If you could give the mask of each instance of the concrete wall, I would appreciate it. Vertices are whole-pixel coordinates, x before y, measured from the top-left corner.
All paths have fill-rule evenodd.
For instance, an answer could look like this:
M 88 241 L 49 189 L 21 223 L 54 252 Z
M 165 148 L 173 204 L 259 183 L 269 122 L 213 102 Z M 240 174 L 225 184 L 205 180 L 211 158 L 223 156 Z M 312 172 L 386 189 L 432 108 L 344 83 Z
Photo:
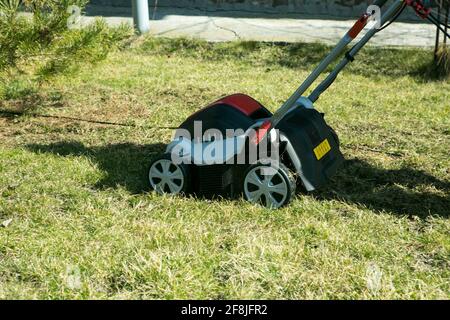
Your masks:
M 358 16 L 375 0 L 149 0 L 149 5 L 153 8 L 155 1 L 158 1 L 158 7 L 174 7 L 189 8 L 206 9 L 209 11 L 238 11 L 254 13 L 289 13 L 308 14 L 313 16 L 320 15 L 326 15 L 336 17 L 343 17 L 345 18 Z M 131 0 L 91 0 L 90 4 L 94 5 L 117 6 L 123 6 L 127 7 L 131 6 Z M 407 19 L 414 18 L 414 14 L 410 10 L 402 17 Z

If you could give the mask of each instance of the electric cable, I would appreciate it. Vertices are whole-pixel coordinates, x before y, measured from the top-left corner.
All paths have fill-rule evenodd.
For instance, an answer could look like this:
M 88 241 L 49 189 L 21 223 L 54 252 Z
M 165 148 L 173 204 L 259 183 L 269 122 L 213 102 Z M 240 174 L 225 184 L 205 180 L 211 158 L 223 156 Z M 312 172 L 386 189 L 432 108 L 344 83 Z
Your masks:
M 377 33 L 387 28 L 388 27 L 398 19 L 403 12 L 407 6 L 407 5 L 405 2 L 393 18 L 387 23 L 383 26 L 377 30 Z
M 0 110 L 0 114 L 11 117 L 16 116 L 27 116 L 35 118 L 50 118 L 69 121 L 82 122 L 86 122 L 94 124 L 103 125 L 108 125 L 126 127 L 140 128 L 144 129 L 157 130 L 175 130 L 179 127 L 169 126 L 148 126 L 129 123 L 114 122 L 92 119 L 79 118 L 67 116 L 52 115 L 48 114 L 28 113 L 12 111 L 4 110 Z
M 450 35 L 444 28 L 437 20 L 435 20 L 429 16 L 428 18 L 427 16 L 427 20 L 429 21 L 438 27 L 443 33 L 445 35 L 449 38 L 450 38 Z
M 450 28 L 450 24 L 448 25 L 447 25 L 442 21 L 435 16 L 431 14 L 430 13 L 430 17 L 436 21 L 444 27 Z

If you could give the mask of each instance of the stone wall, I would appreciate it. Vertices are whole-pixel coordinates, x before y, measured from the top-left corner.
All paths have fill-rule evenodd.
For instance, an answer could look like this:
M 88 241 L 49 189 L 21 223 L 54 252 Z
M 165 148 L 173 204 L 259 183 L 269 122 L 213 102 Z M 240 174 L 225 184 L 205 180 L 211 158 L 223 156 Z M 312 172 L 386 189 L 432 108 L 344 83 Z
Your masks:
M 189 8 L 206 9 L 209 11 L 238 11 L 259 13 L 285 13 L 317 15 L 325 15 L 335 17 L 343 17 L 345 18 L 358 16 L 375 0 L 149 0 L 150 7 L 154 6 L 155 1 L 158 1 L 158 7 L 168 7 Z M 94 5 L 116 6 L 118 7 L 122 6 L 127 7 L 131 6 L 131 0 L 91 0 L 90 3 Z M 409 10 L 402 18 L 414 18 L 414 14 Z

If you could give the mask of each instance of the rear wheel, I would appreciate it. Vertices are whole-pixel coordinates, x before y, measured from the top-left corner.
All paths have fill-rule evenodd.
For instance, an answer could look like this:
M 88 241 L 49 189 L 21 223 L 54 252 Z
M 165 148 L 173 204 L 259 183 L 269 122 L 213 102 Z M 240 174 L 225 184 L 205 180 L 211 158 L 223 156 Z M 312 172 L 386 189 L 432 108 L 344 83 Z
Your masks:
M 149 169 L 148 176 L 150 184 L 153 190 L 160 194 L 179 194 L 188 192 L 189 182 L 189 169 L 187 165 L 183 164 L 175 164 L 171 159 L 170 155 L 166 154 L 152 162 Z
M 255 164 L 248 169 L 245 175 L 243 188 L 245 199 L 253 203 L 258 203 L 268 208 L 276 209 L 286 205 L 290 202 L 295 193 L 296 187 L 296 181 L 293 174 L 292 174 L 287 167 L 282 164 L 276 167 L 268 164 Z

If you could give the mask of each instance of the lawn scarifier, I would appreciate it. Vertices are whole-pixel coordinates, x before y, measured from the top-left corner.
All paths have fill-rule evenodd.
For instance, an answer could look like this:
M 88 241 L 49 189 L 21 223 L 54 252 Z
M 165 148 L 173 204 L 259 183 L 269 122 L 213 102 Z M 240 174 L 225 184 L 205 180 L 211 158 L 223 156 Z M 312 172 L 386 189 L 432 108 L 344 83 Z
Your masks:
M 334 175 L 344 159 L 339 148 L 339 139 L 334 130 L 325 122 L 324 115 L 314 109 L 314 104 L 336 79 L 339 74 L 375 34 L 387 27 L 398 18 L 407 6 L 411 6 L 419 16 L 424 19 L 429 17 L 431 10 L 429 5 L 423 1 L 397 0 L 376 20 L 379 24 L 375 24 L 366 33 L 344 56 L 331 72 L 312 92 L 308 97 L 303 95 L 326 69 L 332 63 L 345 51 L 348 46 L 377 14 L 376 7 L 382 8 L 388 0 L 377 0 L 356 22 L 335 47 L 320 63 L 286 102 L 273 114 L 253 98 L 239 93 L 222 98 L 196 113 L 183 122 L 177 130 L 174 140 L 167 146 L 166 153 L 152 162 L 148 174 L 151 187 L 157 192 L 174 194 L 193 193 L 209 197 L 220 195 L 233 197 L 242 194 L 246 200 L 272 208 L 279 208 L 289 203 L 299 184 L 307 191 L 315 190 L 324 184 Z M 273 158 L 275 152 L 279 157 Z

